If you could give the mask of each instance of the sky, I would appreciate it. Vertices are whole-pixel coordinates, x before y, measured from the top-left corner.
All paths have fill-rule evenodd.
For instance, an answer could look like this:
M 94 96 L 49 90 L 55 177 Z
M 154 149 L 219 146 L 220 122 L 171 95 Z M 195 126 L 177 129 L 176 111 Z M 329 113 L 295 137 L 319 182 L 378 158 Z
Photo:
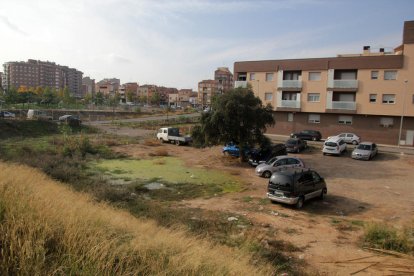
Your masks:
M 361 53 L 363 45 L 370 45 L 373 51 L 383 48 L 390 50 L 402 43 L 403 21 L 414 20 L 414 0 L 261 0 L 252 1 L 214 0 L 151 0 L 0 0 L 0 64 L 10 61 L 26 61 L 30 59 L 49 61 L 75 68 L 97 81 L 106 78 L 118 77 L 122 83 L 135 82 L 141 84 L 154 84 L 181 89 L 190 88 L 197 90 L 198 82 L 205 79 L 213 79 L 216 68 L 222 66 L 229 67 L 232 72 L 235 61 L 324 57 L 334 56 L 338 54 Z

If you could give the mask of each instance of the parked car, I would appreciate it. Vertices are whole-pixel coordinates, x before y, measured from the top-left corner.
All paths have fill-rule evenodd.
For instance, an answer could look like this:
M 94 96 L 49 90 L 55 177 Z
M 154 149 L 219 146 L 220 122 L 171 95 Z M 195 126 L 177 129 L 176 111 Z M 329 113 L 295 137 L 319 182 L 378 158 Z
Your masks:
M 320 132 L 315 130 L 302 130 L 302 131 L 290 134 L 291 138 L 300 138 L 304 140 L 308 140 L 319 141 L 322 137 L 322 136 Z
M 305 167 L 305 166 L 304 162 L 300 159 L 296 157 L 286 156 L 279 156 L 272 158 L 266 162 L 258 165 L 255 170 L 256 174 L 257 175 L 262 177 L 269 178 L 271 177 L 272 173 L 283 170 L 288 168 L 301 167 Z
M 15 118 L 15 113 L 10 112 L 6 111 L 0 111 L 0 118 Z
M 299 138 L 289 138 L 285 143 L 287 153 L 288 152 L 294 152 L 298 153 L 303 150 L 307 148 L 307 142 Z
M 239 145 L 236 144 L 232 142 L 230 142 L 224 146 L 222 151 L 224 155 L 228 156 L 239 157 L 240 155 L 240 150 Z M 250 148 L 248 146 L 244 146 L 246 147 L 243 147 L 245 157 L 246 155 L 247 157 L 250 152 Z
M 65 123 L 71 126 L 79 126 L 81 125 L 81 121 L 77 116 L 71 115 L 64 115 L 59 117 L 59 122 L 61 123 Z
M 378 151 L 378 148 L 376 144 L 371 142 L 361 142 L 353 151 L 351 157 L 354 159 L 370 160 L 377 155 Z
M 328 137 L 328 139 L 332 138 L 333 137 L 339 137 L 343 139 L 346 143 L 352 143 L 354 145 L 358 145 L 360 143 L 361 139 L 360 137 L 353 133 L 340 133 L 340 134 L 333 136 Z
M 27 114 L 27 118 L 29 119 L 46 120 L 53 120 L 52 116 L 48 115 L 47 114 L 46 112 L 41 110 L 37 110 L 29 109 Z
M 158 140 L 164 142 L 168 142 L 176 144 L 177 146 L 189 144 L 192 142 L 192 138 L 189 136 L 182 136 L 179 131 L 179 128 L 168 127 L 164 127 L 159 129 L 156 136 Z
M 286 155 L 287 153 L 286 148 L 284 144 L 274 144 L 267 147 L 256 149 L 251 150 L 249 154 L 249 159 L 248 163 L 252 166 L 256 166 L 267 161 L 273 157 L 277 156 Z
M 318 197 L 322 200 L 327 193 L 327 186 L 323 177 L 320 176 L 316 171 L 308 169 L 302 169 L 296 168 L 294 169 L 290 169 L 274 173 L 269 180 L 268 187 L 267 196 L 272 202 L 276 202 L 293 205 L 297 208 L 302 208 L 305 201 L 309 200 L 309 199 Z
M 322 151 L 323 153 L 323 155 L 329 154 L 334 155 L 340 155 L 347 150 L 346 144 L 344 140 L 341 138 L 335 136 L 325 141 Z

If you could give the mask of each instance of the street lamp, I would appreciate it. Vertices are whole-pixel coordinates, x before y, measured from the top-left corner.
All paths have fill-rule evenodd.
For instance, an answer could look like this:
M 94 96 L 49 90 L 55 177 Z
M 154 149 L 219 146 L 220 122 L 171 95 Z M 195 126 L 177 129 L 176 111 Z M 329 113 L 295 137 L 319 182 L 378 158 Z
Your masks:
M 399 148 L 401 144 L 401 140 L 402 130 L 403 122 L 405 111 L 405 100 L 408 80 L 404 80 L 404 85 L 405 83 L 403 90 L 403 105 L 401 117 L 400 124 L 399 133 L 398 142 L 398 146 Z

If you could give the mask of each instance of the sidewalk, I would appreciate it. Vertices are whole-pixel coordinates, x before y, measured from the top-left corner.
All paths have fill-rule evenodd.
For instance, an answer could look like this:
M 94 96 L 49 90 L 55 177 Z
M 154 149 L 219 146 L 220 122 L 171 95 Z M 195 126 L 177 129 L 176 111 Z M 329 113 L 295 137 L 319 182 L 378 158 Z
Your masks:
M 378 146 L 379 151 L 382 152 L 398 154 L 404 155 L 405 154 L 410 155 L 414 155 L 414 147 L 406 146 L 401 146 L 399 147 L 395 145 L 377 144 Z M 264 134 L 268 137 L 273 141 L 281 142 L 283 143 L 290 138 L 290 137 L 286 135 L 268 134 Z M 307 141 L 308 144 L 314 146 L 321 148 L 322 148 L 323 144 L 321 139 L 321 141 Z M 348 148 L 352 148 L 353 150 L 354 146 L 352 145 L 348 145 Z

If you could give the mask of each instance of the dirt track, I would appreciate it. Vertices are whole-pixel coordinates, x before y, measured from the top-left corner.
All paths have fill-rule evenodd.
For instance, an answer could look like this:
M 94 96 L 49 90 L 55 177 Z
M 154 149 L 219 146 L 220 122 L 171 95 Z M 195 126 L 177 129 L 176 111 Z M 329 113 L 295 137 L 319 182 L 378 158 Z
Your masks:
M 164 144 L 159 146 L 164 148 L 172 155 L 182 158 L 189 166 L 193 166 L 231 171 L 249 184 L 245 192 L 206 199 L 197 199 L 184 202 L 187 206 L 222 211 L 227 211 L 244 215 L 254 222 L 256 227 L 266 227 L 270 225 L 278 229 L 278 238 L 289 241 L 304 250 L 296 255 L 299 259 L 304 259 L 309 265 L 309 270 L 316 270 L 323 275 L 348 275 L 371 264 L 363 273 L 392 275 L 391 269 L 414 269 L 413 260 L 381 255 L 361 249 L 358 244 L 362 231 L 362 227 L 353 227 L 352 223 L 376 221 L 390 223 L 397 227 L 401 227 L 414 219 L 414 157 L 388 154 L 381 154 L 371 162 L 353 160 L 348 156 L 324 156 L 318 151 L 294 154 L 304 160 L 306 165 L 315 169 L 326 179 L 328 187 L 328 195 L 324 201 L 315 200 L 306 203 L 305 207 L 299 211 L 291 207 L 277 204 L 264 204 L 267 180 L 256 176 L 253 168 L 222 156 L 220 147 L 201 149 Z M 142 145 L 129 145 L 115 148 L 117 150 L 138 157 L 146 156 L 155 148 Z M 348 261 L 357 258 L 364 258 L 359 260 Z M 252 198 L 248 201 L 242 199 Z

